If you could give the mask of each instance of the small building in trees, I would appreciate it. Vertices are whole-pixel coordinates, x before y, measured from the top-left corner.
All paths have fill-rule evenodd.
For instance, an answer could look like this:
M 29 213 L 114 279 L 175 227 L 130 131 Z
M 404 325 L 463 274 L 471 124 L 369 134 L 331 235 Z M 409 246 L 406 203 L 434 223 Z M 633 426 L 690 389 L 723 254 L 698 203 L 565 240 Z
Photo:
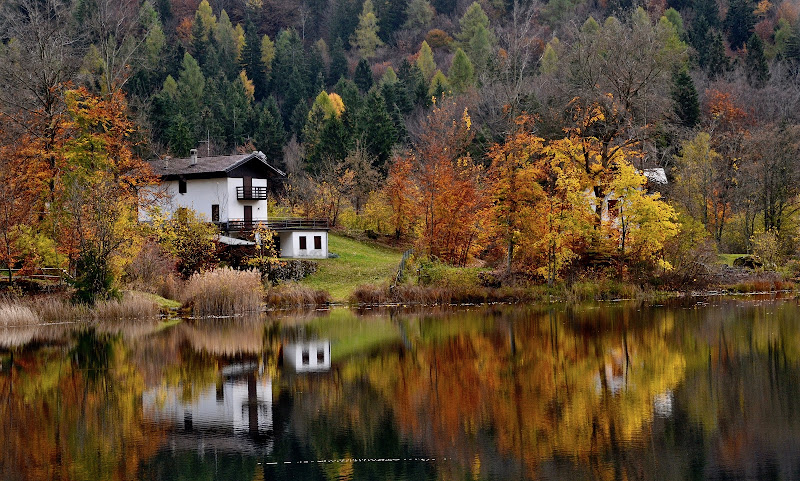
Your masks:
M 326 258 L 328 254 L 328 224 L 326 219 L 270 218 L 268 214 L 268 198 L 274 184 L 281 182 L 286 176 L 284 172 L 268 163 L 265 155 L 260 151 L 244 154 L 221 156 L 199 157 L 194 148 L 188 158 L 164 158 L 150 162 L 153 172 L 161 178 L 157 205 L 164 214 L 173 215 L 181 208 L 192 209 L 205 219 L 217 225 L 225 236 L 231 238 L 249 238 L 260 227 L 276 232 L 280 257 L 309 258 Z M 144 210 L 139 213 L 139 221 L 146 222 L 151 220 L 152 210 Z

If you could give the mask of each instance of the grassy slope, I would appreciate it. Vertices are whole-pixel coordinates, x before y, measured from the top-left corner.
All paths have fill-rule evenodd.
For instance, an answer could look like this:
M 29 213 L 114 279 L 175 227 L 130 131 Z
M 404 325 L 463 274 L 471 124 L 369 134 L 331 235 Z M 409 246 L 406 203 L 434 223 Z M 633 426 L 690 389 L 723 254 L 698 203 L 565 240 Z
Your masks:
M 721 263 L 730 266 L 732 266 L 734 261 L 736 258 L 744 256 L 748 254 L 719 254 L 719 259 Z
M 319 271 L 305 279 L 302 284 L 317 289 L 327 290 L 334 301 L 346 301 L 357 286 L 370 283 L 387 283 L 395 273 L 402 256 L 401 252 L 387 248 L 370 245 L 336 235 L 329 234 L 329 251 L 339 255 L 339 258 L 319 260 Z

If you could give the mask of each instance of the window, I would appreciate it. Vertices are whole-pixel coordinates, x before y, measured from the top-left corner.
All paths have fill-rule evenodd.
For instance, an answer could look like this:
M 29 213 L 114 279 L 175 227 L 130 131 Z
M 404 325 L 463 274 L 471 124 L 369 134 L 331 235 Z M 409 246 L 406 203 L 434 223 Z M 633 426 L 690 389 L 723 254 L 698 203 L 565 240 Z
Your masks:
M 307 248 L 307 243 L 306 236 L 300 236 L 299 239 L 299 249 L 302 250 L 306 250 Z
M 310 363 L 310 354 L 309 350 L 303 350 L 302 353 L 302 365 L 309 365 Z
M 212 204 L 211 209 L 211 218 L 212 222 L 219 222 L 220 216 L 220 206 L 217 204 Z
M 179 179 L 179 193 L 181 194 L 185 194 L 187 191 L 187 184 L 185 180 L 183 179 Z
M 322 236 L 314 236 L 314 249 L 318 250 L 322 249 Z
M 319 364 L 323 364 L 324 362 L 325 354 L 323 349 L 318 349 L 317 352 L 317 363 Z

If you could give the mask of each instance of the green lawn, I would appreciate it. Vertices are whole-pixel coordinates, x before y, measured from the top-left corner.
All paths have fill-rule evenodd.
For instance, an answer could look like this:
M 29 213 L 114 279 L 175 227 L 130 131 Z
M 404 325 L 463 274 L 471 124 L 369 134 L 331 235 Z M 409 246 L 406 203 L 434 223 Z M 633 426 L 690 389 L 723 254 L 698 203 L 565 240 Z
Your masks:
M 748 255 L 746 254 L 719 254 L 718 256 L 720 263 L 730 266 L 733 266 L 733 263 L 736 258 L 742 257 Z
M 346 301 L 357 286 L 372 283 L 378 284 L 388 283 L 395 273 L 402 256 L 401 252 L 391 249 L 367 244 L 336 235 L 329 234 L 329 251 L 338 255 L 339 258 L 318 260 L 319 269 L 316 273 L 303 280 L 302 284 L 316 289 L 327 290 L 334 301 Z

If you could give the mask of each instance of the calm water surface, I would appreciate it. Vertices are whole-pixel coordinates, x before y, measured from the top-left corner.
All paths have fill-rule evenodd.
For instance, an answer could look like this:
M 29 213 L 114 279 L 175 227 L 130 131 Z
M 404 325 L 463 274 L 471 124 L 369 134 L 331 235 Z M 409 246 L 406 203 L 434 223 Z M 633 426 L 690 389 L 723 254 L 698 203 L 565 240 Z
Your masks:
M 271 315 L 256 319 L 124 323 L 107 322 L 94 326 L 61 326 L 0 330 L 0 479 L 125 480 L 436 479 L 800 479 L 800 304 L 796 301 L 752 298 L 677 302 L 669 306 L 607 304 L 578 308 L 501 307 L 416 311 L 402 309 L 360 312 L 344 309 L 293 316 Z

